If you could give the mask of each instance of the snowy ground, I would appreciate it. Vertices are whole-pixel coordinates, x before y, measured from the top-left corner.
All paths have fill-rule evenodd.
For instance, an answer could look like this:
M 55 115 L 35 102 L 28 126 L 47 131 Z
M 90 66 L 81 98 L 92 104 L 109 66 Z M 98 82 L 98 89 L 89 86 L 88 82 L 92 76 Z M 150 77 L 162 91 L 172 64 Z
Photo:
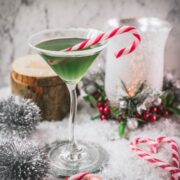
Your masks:
M 97 120 L 94 121 L 90 120 L 90 117 L 93 112 L 90 107 L 86 105 L 82 109 L 82 104 L 78 113 L 76 127 L 76 135 L 77 139 L 81 139 L 98 143 L 108 151 L 110 158 L 108 163 L 99 174 L 103 177 L 103 180 L 166 180 L 170 178 L 169 174 L 162 170 L 157 168 L 154 168 L 149 164 L 143 160 L 138 158 L 135 153 L 130 150 L 129 142 L 138 137 L 148 137 L 155 138 L 161 135 L 165 135 L 176 140 L 180 146 L 180 119 L 173 120 L 167 119 L 162 119 L 156 123 L 150 124 L 143 128 L 135 131 L 129 134 L 129 139 L 119 139 L 117 132 L 118 125 L 110 120 L 110 122 Z M 50 143 L 58 139 L 66 139 L 67 135 L 67 117 L 63 121 L 59 122 L 43 122 L 39 125 L 37 130 L 33 137 L 35 139 L 40 143 Z M 162 150 L 161 148 L 161 153 L 157 155 L 168 162 L 170 155 L 167 150 Z M 8 89 L 0 91 L 0 96 L 3 97 L 10 95 Z M 48 178 L 52 180 L 54 178 Z
M 98 120 L 92 121 L 89 114 L 90 109 L 86 108 L 79 112 L 77 119 L 76 130 L 76 135 L 77 139 L 81 139 L 98 143 L 100 145 L 106 149 L 110 155 L 110 158 L 108 164 L 99 174 L 102 175 L 103 179 L 122 180 L 167 180 L 169 175 L 164 171 L 160 169 L 155 169 L 149 164 L 143 160 L 138 158 L 135 153 L 131 151 L 129 144 L 130 141 L 137 137 L 148 137 L 155 138 L 161 135 L 165 135 L 174 139 L 180 144 L 180 123 L 178 124 L 177 120 L 173 120 L 163 119 L 156 123 L 149 125 L 130 134 L 129 135 L 129 139 L 119 139 L 117 132 L 118 124 L 111 122 L 106 122 Z M 35 136 L 39 138 L 37 139 L 42 142 L 50 143 L 57 139 L 66 139 L 67 135 L 67 118 L 63 122 L 45 122 L 41 123 Z M 167 161 L 169 160 L 169 155 L 167 151 L 161 150 L 162 153 L 158 155 L 163 159 Z

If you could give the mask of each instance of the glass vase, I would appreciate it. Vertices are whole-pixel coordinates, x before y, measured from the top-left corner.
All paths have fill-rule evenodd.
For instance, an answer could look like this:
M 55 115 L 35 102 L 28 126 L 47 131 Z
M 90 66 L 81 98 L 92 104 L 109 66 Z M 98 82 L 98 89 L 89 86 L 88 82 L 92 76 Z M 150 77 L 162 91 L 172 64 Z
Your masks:
M 107 49 L 106 58 L 106 66 L 105 73 L 106 71 L 105 82 L 105 88 L 108 99 L 112 102 L 116 102 L 120 96 L 126 96 L 127 92 L 124 90 L 123 83 L 127 87 L 128 95 L 133 96 L 136 91 L 138 85 L 145 82 L 147 86 L 154 89 L 161 90 L 162 88 L 164 69 L 164 52 L 167 38 L 169 33 L 171 29 L 171 25 L 167 22 L 157 18 L 149 17 L 145 17 L 141 18 L 133 18 L 118 20 L 120 19 L 112 19 L 108 21 L 108 28 L 111 29 L 120 25 L 129 25 L 134 26 L 138 28 L 142 36 L 142 41 L 136 51 L 131 54 L 127 56 L 123 56 L 118 60 L 114 58 L 113 52 L 114 52 L 122 47 L 125 47 L 132 42 L 133 38 L 131 34 L 124 34 L 113 39 L 110 43 Z

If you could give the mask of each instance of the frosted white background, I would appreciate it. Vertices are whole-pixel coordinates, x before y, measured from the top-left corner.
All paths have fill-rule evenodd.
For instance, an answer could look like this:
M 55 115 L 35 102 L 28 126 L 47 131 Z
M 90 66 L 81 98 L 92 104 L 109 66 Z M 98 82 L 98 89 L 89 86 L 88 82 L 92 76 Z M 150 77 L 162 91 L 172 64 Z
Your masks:
M 168 70 L 174 70 L 179 71 L 180 65 L 180 0 L 0 0 L 0 87 L 7 85 L 9 82 L 9 73 L 12 62 L 14 58 L 30 53 L 29 47 L 27 45 L 27 38 L 33 33 L 48 28 L 71 27 L 87 27 L 103 29 L 108 19 L 114 17 L 123 18 L 132 17 L 153 16 L 167 20 L 175 27 L 171 32 L 166 48 L 165 57 L 165 68 Z

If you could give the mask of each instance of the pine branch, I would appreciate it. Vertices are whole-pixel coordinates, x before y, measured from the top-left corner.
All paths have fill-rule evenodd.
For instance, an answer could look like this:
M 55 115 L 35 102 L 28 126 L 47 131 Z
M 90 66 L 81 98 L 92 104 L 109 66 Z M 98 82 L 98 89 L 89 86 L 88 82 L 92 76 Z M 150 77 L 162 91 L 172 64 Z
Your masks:
M 125 91 L 128 95 L 130 97 L 132 95 L 130 95 L 128 90 L 124 82 L 121 80 L 122 86 Z

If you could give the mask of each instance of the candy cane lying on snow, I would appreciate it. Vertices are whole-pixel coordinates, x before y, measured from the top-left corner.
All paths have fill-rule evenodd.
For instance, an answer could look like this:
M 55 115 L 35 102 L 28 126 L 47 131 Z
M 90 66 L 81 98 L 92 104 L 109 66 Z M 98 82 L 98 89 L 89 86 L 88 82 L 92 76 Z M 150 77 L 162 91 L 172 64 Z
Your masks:
M 171 180 L 178 180 L 179 177 L 180 179 L 180 163 L 179 152 L 179 148 L 176 142 L 177 141 L 175 141 L 164 136 L 161 136 L 155 140 L 148 138 L 138 138 L 133 142 L 130 143 L 132 150 L 136 152 L 139 157 L 143 159 L 157 167 L 159 167 L 171 173 Z M 154 158 L 152 154 L 157 153 L 158 147 L 164 143 L 170 145 L 172 151 L 171 154 L 172 160 L 172 164 L 166 162 L 160 159 L 156 158 Z M 139 147 L 139 144 L 148 144 L 150 147 L 151 154 L 144 151 Z
M 87 172 L 82 172 L 84 173 L 81 173 L 74 175 L 70 177 L 68 177 L 64 180 L 102 180 L 102 177 L 92 174 L 91 174 Z
M 135 39 L 131 45 L 125 48 L 121 49 L 117 52 L 115 54 L 116 58 L 118 58 L 122 56 L 122 55 L 126 55 L 129 54 L 135 50 L 139 44 L 141 40 L 141 37 L 138 31 L 135 27 L 131 26 L 119 26 L 110 32 L 104 33 L 101 34 L 94 38 L 90 39 L 88 39 L 78 44 L 77 44 L 72 47 L 67 48 L 65 51 L 69 51 L 80 50 L 96 45 L 112 38 L 115 36 L 125 33 L 131 33 L 134 37 Z

